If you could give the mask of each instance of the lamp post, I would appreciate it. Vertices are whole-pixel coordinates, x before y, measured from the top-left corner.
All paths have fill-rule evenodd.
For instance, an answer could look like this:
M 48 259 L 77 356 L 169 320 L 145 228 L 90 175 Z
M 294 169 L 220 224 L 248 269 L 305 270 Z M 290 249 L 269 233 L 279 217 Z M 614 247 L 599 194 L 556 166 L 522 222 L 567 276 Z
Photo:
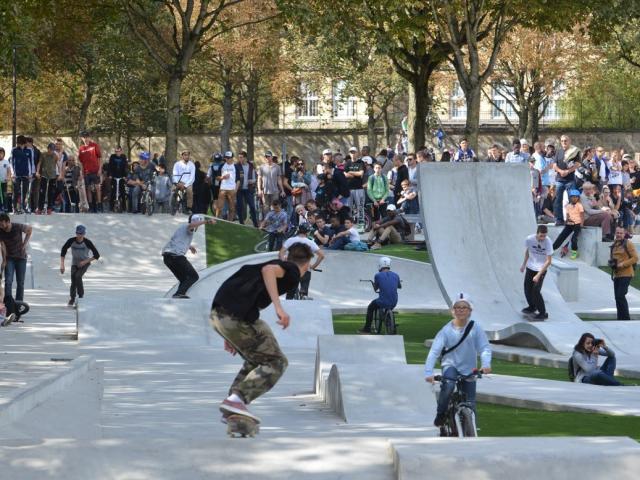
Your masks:
M 12 79 L 12 148 L 16 148 L 17 124 L 17 49 L 18 45 L 14 44 L 12 48 L 13 78 Z
M 153 132 L 154 130 L 152 126 L 148 126 L 150 127 L 147 127 L 148 137 L 148 150 L 150 154 L 151 152 L 151 138 L 152 140 Z

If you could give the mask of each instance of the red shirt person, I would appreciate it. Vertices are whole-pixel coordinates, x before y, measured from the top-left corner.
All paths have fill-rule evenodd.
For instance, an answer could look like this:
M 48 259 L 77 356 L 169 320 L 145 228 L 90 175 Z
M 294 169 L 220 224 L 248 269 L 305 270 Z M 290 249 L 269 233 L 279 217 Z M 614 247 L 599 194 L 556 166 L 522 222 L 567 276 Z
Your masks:
M 99 145 L 91 140 L 89 133 L 83 131 L 81 134 L 82 143 L 79 148 L 78 158 L 83 168 L 85 180 L 85 185 L 87 192 L 87 199 L 93 212 L 102 211 L 101 196 L 101 181 L 100 177 L 101 169 L 101 153 Z M 95 200 L 93 197 L 93 192 L 95 188 Z

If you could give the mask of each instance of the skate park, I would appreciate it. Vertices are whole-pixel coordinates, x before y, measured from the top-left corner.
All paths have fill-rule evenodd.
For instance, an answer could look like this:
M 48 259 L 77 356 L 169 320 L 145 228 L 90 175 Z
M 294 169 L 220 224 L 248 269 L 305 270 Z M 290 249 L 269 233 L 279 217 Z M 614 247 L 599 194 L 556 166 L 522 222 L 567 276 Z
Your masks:
M 463 473 L 484 477 L 538 478 L 543 463 L 549 466 L 551 478 L 566 478 L 579 468 L 631 479 L 640 464 L 638 443 L 623 437 L 599 437 L 439 439 L 432 424 L 436 398 L 422 378 L 423 365 L 407 364 L 401 336 L 334 335 L 332 315 L 341 312 L 363 313 L 372 296 L 370 285 L 358 280 L 371 278 L 376 269 L 376 255 L 330 251 L 320 273 L 313 273 L 309 301 L 284 303 L 293 318 L 289 330 L 278 329 L 272 310 L 265 314 L 289 360 L 289 369 L 275 388 L 251 406 L 265 422 L 257 439 L 228 439 L 216 408 L 241 362 L 223 351 L 221 339 L 208 324 L 211 299 L 219 284 L 242 264 L 262 262 L 273 254 L 254 254 L 206 268 L 204 228 L 195 235 L 198 254 L 189 258 L 201 275 L 186 301 L 170 299 L 175 283 L 158 252 L 184 218 L 152 217 L 139 220 L 127 215 L 76 216 L 24 217 L 34 227 L 27 293 L 32 309 L 24 324 L 3 329 L 3 381 L 0 408 L 0 466 L 9 478 L 301 478 L 425 478 L 452 478 Z M 607 274 L 584 262 L 558 262 L 558 269 L 545 283 L 544 293 L 550 315 L 548 322 L 528 323 L 519 312 L 523 305 L 521 265 L 524 238 L 536 229 L 527 191 L 528 172 L 521 166 L 477 164 L 459 165 L 424 164 L 420 168 L 425 229 L 431 264 L 393 258 L 404 284 L 397 310 L 411 312 L 445 312 L 460 285 L 474 297 L 476 315 L 494 343 L 494 355 L 529 357 L 531 362 L 564 362 L 583 330 L 598 331 L 617 351 L 619 369 L 632 378 L 640 376 L 640 359 L 634 346 L 640 330 L 636 321 L 582 321 L 575 313 L 604 319 L 612 312 L 613 296 Z M 478 385 L 479 401 L 552 410 L 640 416 L 639 387 L 601 387 L 495 374 Z M 97 244 L 104 259 L 92 266 L 85 279 L 87 294 L 76 310 L 66 308 L 68 280 L 58 272 L 60 245 L 80 222 L 86 225 L 88 238 L 110 238 Z M 568 269 L 573 275 L 578 264 L 579 285 L 569 302 L 557 287 Z M 640 291 L 629 289 L 631 313 L 640 313 Z M 503 212 L 488 208 L 508 200 L 512 208 Z M 349 288 L 331 288 L 337 281 Z M 490 188 L 510 183 L 511 189 Z M 453 469 L 464 458 L 464 467 Z

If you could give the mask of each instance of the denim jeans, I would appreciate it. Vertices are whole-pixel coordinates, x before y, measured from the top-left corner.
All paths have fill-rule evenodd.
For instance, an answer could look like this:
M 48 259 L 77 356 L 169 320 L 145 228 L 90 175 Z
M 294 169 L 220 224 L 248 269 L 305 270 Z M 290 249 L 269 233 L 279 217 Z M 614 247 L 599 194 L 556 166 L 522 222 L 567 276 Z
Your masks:
M 246 218 L 247 210 L 247 205 L 250 212 L 250 216 L 253 223 L 254 227 L 258 228 L 258 222 L 256 209 L 255 202 L 255 195 L 253 191 L 248 189 L 240 189 L 237 193 L 237 210 L 239 223 L 243 225 Z
M 24 282 L 26 273 L 27 259 L 9 257 L 7 260 L 5 270 L 5 295 L 12 295 L 12 287 L 14 275 L 15 274 L 17 286 L 16 287 L 15 301 L 22 301 L 24 298 Z
M 438 415 L 445 414 L 449 403 L 450 398 L 455 388 L 456 380 L 461 373 L 453 366 L 448 366 L 443 369 L 442 376 L 442 380 L 440 392 L 438 398 L 437 413 Z M 471 404 L 474 411 L 476 410 L 476 384 L 475 379 L 470 381 L 465 381 L 462 388 L 467 397 L 467 401 Z
M 582 383 L 586 383 L 607 386 L 619 386 L 622 384 L 614 378 L 614 373 L 616 366 L 616 361 L 615 357 L 607 357 L 603 365 L 597 370 L 584 376 L 581 381 Z
M 630 320 L 630 316 L 628 304 L 626 297 L 632 277 L 614 277 L 613 281 L 614 285 L 614 294 L 617 312 L 617 320 Z
M 564 182 L 560 181 L 556 181 L 556 192 L 553 207 L 554 215 L 557 222 L 564 222 L 563 208 L 563 194 L 565 190 L 569 191 L 576 188 L 574 181 Z

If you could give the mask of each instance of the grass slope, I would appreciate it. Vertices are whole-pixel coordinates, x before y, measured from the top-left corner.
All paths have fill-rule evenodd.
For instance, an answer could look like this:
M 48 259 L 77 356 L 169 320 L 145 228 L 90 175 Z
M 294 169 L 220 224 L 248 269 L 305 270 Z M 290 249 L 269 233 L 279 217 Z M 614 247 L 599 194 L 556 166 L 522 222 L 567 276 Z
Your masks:
M 425 250 L 416 250 L 414 245 L 398 244 L 384 245 L 381 249 L 375 250 L 369 250 L 368 252 L 376 254 L 393 256 L 406 259 L 424 262 L 428 263 L 430 260 L 428 252 Z
M 207 265 L 210 266 L 218 264 L 228 260 L 255 253 L 254 248 L 257 243 L 262 240 L 264 234 L 255 228 L 227 222 L 223 221 L 219 221 L 214 225 L 206 225 L 206 237 Z

